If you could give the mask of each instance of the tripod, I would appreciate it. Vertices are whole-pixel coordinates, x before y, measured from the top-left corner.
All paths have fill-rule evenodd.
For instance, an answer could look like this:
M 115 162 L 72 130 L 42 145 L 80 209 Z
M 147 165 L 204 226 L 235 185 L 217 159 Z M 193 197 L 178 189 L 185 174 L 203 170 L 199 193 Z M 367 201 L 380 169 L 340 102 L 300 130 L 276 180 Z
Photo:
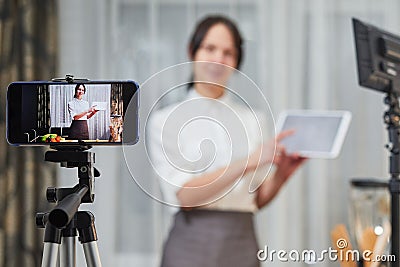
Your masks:
M 97 169 L 93 167 L 95 161 L 94 154 L 85 150 L 91 148 L 86 146 L 81 146 L 69 147 L 53 147 L 57 151 L 47 151 L 45 155 L 45 161 L 55 162 L 59 162 L 62 167 L 72 168 L 77 167 L 78 173 L 79 183 L 71 188 L 48 188 L 46 194 L 48 202 L 57 202 L 57 205 L 49 212 L 36 214 L 36 223 L 39 228 L 45 228 L 44 241 L 44 247 L 42 259 L 42 267 L 57 267 L 59 261 L 61 267 L 76 267 L 76 237 L 79 232 L 79 240 L 83 246 L 87 266 L 94 267 L 100 267 L 101 265 L 97 244 L 97 235 L 94 222 L 95 219 L 93 214 L 87 211 L 78 211 L 79 207 L 81 203 L 93 203 L 94 199 L 94 178 L 101 176 Z

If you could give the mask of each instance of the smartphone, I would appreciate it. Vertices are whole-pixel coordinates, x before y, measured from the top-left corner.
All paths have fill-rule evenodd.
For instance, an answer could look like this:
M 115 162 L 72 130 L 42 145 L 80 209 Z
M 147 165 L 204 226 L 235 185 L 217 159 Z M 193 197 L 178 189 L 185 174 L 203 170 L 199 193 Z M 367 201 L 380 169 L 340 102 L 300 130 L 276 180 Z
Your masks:
M 10 145 L 18 145 L 38 146 L 47 145 L 59 146 L 84 145 L 119 145 L 124 144 L 133 145 L 139 140 L 139 126 L 139 85 L 133 81 L 76 81 L 72 82 L 62 81 L 34 81 L 32 82 L 14 82 L 9 85 L 7 91 L 7 124 L 7 140 Z M 125 119 L 129 116 L 129 121 Z

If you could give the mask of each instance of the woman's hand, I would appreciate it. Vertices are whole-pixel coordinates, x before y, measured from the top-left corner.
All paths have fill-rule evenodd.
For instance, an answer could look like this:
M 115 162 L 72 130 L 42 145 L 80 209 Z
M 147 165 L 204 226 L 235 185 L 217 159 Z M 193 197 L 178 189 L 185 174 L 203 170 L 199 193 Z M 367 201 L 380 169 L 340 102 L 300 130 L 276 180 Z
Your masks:
M 280 133 L 274 138 L 268 141 L 261 144 L 258 149 L 251 154 L 248 160 L 247 170 L 255 171 L 257 167 L 272 163 L 276 163 L 277 159 L 277 155 L 284 151 L 284 147 L 280 143 L 280 141 L 289 136 L 295 132 L 292 130 L 288 130 Z
M 88 111 L 87 113 L 88 119 L 90 118 L 98 112 L 98 111 L 95 107 L 97 106 L 92 106 Z
M 92 106 L 88 111 L 88 113 L 96 113 L 97 111 L 95 107 L 97 106 L 95 105 L 96 106 Z
M 307 159 L 308 158 L 302 157 L 296 153 L 291 154 L 287 154 L 284 147 L 282 147 L 275 157 L 274 162 L 276 166 L 275 176 L 274 178 L 284 183 Z
M 277 145 L 278 148 L 273 161 L 276 167 L 276 169 L 273 175 L 264 181 L 258 190 L 257 195 L 256 201 L 259 208 L 266 206 L 277 194 L 285 183 L 293 174 L 307 159 L 307 158 L 301 156 L 297 153 L 287 154 L 285 148 L 281 145 Z M 285 133 L 284 136 L 288 136 Z

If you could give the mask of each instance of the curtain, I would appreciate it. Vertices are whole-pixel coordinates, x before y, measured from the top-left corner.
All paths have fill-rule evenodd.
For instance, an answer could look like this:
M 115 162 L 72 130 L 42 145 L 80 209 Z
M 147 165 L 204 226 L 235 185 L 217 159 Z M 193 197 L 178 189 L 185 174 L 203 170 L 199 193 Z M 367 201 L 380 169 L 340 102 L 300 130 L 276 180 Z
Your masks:
M 0 4 L 0 130 L 0 266 L 40 266 L 42 250 L 43 231 L 36 228 L 35 221 L 35 212 L 46 211 L 50 208 L 46 200 L 45 193 L 47 186 L 56 186 L 56 165 L 44 162 L 44 148 L 19 148 L 8 145 L 6 139 L 6 88 L 10 82 L 18 80 L 48 80 L 56 74 L 57 46 L 57 5 L 55 1 L 47 0 L 2 0 Z
M 89 127 L 89 131 L 90 139 L 94 140 L 98 139 L 103 140 L 108 140 L 110 136 L 110 129 L 109 127 L 111 123 L 110 116 L 111 85 L 87 85 L 86 88 L 87 88 L 86 99 L 89 103 L 89 106 L 93 106 L 96 102 L 100 102 L 105 104 L 106 109 L 99 111 L 88 121 Z
M 46 86 L 38 86 L 37 100 L 38 106 L 38 120 L 37 127 L 40 128 L 49 128 L 50 123 L 50 115 L 49 110 L 50 112 L 49 105 L 49 92 Z

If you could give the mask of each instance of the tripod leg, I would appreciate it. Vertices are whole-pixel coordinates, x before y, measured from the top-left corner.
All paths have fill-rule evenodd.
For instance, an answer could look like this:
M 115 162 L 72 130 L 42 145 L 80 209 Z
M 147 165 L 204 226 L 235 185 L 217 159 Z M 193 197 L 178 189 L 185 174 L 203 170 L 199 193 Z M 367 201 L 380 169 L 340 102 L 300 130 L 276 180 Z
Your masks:
M 97 243 L 97 235 L 94 222 L 94 217 L 92 213 L 85 211 L 87 212 L 78 212 L 78 225 L 79 239 L 83 246 L 86 262 L 88 267 L 102 267 L 101 263 Z
M 83 243 L 83 247 L 87 265 L 89 267 L 99 267 L 103 266 L 101 264 L 97 243 L 97 241 L 91 241 L 93 242 Z
M 43 251 L 42 262 L 41 267 L 56 267 L 57 265 L 58 254 L 59 244 L 53 243 L 44 243 L 44 247 Z
M 75 267 L 76 265 L 76 238 L 75 236 L 73 237 L 63 237 L 60 249 L 60 267 Z
M 75 226 L 71 222 L 67 227 L 66 229 L 62 230 L 62 236 L 63 236 L 61 245 L 60 256 L 60 267 L 75 267 L 76 265 L 76 238 L 77 234 Z
M 61 242 L 61 230 L 55 227 L 51 224 L 47 223 L 45 228 L 44 245 L 41 267 L 57 267 L 57 263 L 59 247 Z

